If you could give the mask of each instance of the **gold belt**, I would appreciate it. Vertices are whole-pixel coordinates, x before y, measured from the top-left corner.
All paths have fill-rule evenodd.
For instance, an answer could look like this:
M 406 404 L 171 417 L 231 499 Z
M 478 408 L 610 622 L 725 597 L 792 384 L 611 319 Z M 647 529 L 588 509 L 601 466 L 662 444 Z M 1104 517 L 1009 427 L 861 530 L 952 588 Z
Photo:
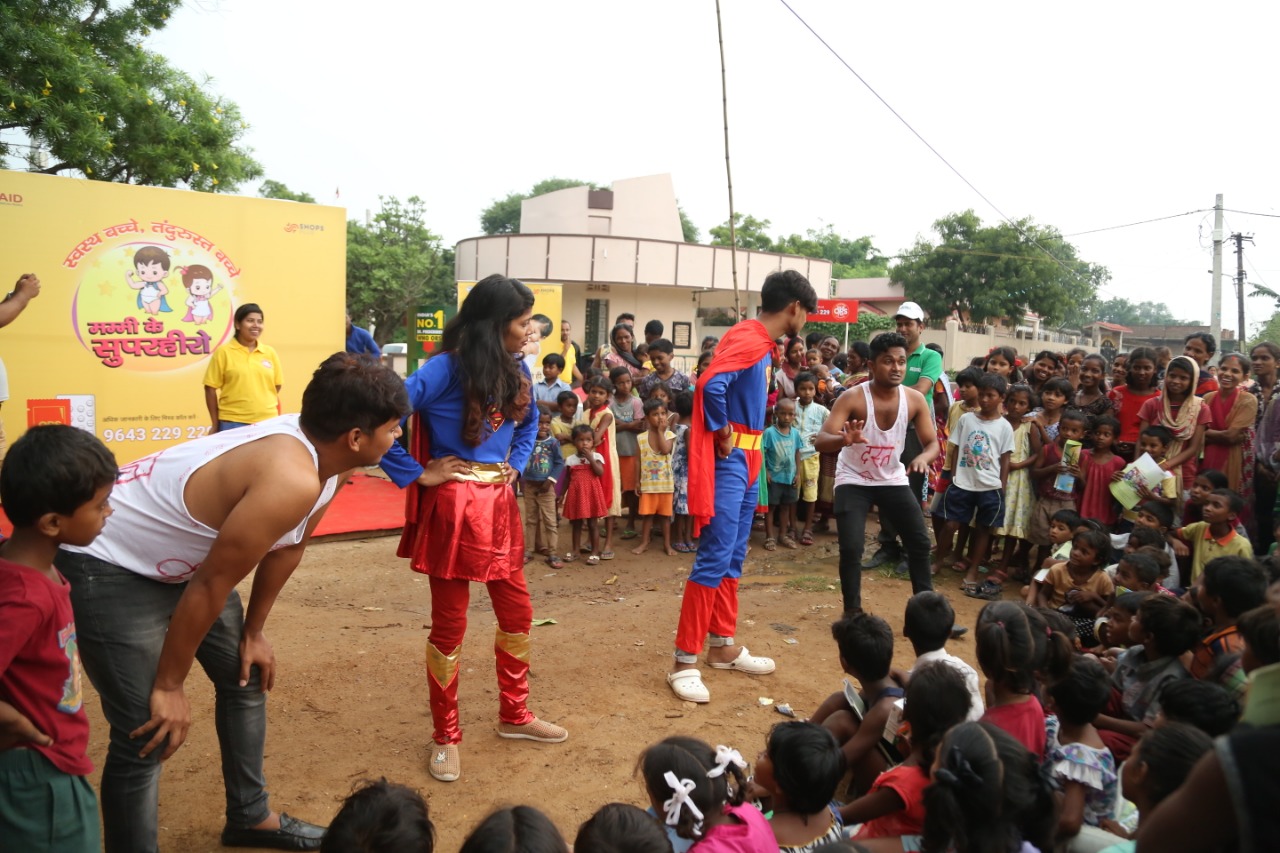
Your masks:
M 471 471 L 460 476 L 466 481 L 488 484 L 505 484 L 508 469 L 505 463 L 494 463 L 468 462 Z
M 733 434 L 733 443 L 735 447 L 748 451 L 756 451 L 760 450 L 762 442 L 762 434 L 750 434 L 735 431 Z

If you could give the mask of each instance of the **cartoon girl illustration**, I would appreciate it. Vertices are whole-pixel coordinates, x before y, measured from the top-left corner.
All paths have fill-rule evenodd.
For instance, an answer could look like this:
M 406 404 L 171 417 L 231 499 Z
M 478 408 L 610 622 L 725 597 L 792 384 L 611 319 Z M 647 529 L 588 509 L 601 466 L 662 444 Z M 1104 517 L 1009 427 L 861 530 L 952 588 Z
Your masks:
M 197 324 L 206 324 L 212 320 L 211 298 L 223 289 L 221 285 L 213 286 L 213 273 L 204 265 L 191 265 L 179 268 L 184 287 L 188 290 L 189 295 L 185 303 L 188 308 L 187 314 L 183 317 L 184 322 L 191 322 Z
M 172 312 L 166 298 L 169 291 L 164 281 L 170 268 L 170 257 L 164 250 L 153 246 L 147 246 L 138 250 L 133 257 L 136 272 L 130 271 L 126 273 L 126 283 L 132 289 L 139 291 L 136 306 L 152 316 L 162 312 Z

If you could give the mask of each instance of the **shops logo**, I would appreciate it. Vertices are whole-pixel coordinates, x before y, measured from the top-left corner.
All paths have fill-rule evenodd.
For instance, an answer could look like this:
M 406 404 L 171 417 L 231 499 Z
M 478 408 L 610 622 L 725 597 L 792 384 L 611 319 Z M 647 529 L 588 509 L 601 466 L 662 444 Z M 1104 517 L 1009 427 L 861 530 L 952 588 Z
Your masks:
M 284 227 L 284 231 L 288 233 L 303 232 L 324 232 L 324 225 L 303 223 L 287 223 Z
M 23 205 L 24 201 L 24 196 L 19 193 L 12 193 L 0 192 L 0 204 L 6 205 L 19 206 Z

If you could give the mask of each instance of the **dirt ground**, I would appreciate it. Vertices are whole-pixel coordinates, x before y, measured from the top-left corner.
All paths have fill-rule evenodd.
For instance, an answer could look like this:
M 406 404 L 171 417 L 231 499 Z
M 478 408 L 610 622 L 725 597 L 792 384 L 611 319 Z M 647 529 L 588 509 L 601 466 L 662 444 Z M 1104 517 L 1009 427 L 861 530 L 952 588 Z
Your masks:
M 492 651 L 494 620 L 484 588 L 474 584 L 461 670 L 462 778 L 451 785 L 437 782 L 426 773 L 431 729 L 423 661 L 430 609 L 428 583 L 394 555 L 397 536 L 313 544 L 274 608 L 267 627 L 280 667 L 269 707 L 266 772 L 274 808 L 314 822 L 327 823 L 357 781 L 381 776 L 419 789 L 428 798 L 439 850 L 455 850 L 475 823 L 498 806 L 530 803 L 546 812 L 571 843 L 579 825 L 601 805 L 615 801 L 645 804 L 643 789 L 633 771 L 644 746 L 674 733 L 735 746 L 750 760 L 762 749 L 769 727 L 785 718 L 760 698 L 787 703 L 802 717 L 839 686 L 842 676 L 829 628 L 840 612 L 835 536 L 819 536 L 815 546 L 799 551 L 764 552 L 757 532 L 741 586 L 738 642 L 777 660 L 777 672 L 761 677 L 701 668 L 713 699 L 707 706 L 680 702 L 665 684 L 684 581 L 693 555 L 664 556 L 659 549 L 638 557 L 621 548 L 617 559 L 589 569 L 578 562 L 556 572 L 541 561 L 526 566 L 536 619 L 553 618 L 557 624 L 534 628 L 531 710 L 569 729 L 570 739 L 559 746 L 504 740 L 496 735 L 497 703 Z M 161 779 L 160 844 L 169 851 L 218 851 L 224 804 L 210 686 L 197 668 L 187 683 L 194 721 L 187 744 L 169 761 Z M 887 619 L 898 634 L 894 664 L 907 667 L 914 657 L 901 632 L 903 606 L 910 593 L 909 581 L 875 571 L 863 573 L 863 606 Z M 954 603 L 959 623 L 972 626 L 981 602 L 959 595 L 958 576 L 946 571 L 936 582 Z M 92 760 L 100 768 L 108 739 L 96 695 L 87 687 Z M 975 664 L 972 640 L 952 641 L 950 651 Z

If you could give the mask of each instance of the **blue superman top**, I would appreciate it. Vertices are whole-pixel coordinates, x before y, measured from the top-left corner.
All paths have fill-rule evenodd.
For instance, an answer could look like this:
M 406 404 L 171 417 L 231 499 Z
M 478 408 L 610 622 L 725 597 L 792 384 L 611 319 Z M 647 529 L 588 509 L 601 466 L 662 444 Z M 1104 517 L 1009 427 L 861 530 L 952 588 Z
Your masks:
M 757 431 L 764 429 L 769 371 L 772 362 L 771 354 L 767 354 L 754 365 L 738 371 L 717 374 L 707 381 L 703 389 L 703 409 L 706 428 L 711 431 L 719 430 L 727 423 L 736 423 Z
M 507 419 L 495 430 L 487 423 L 483 428 L 484 439 L 479 446 L 471 447 L 462 439 L 465 411 L 462 382 L 454 356 L 450 353 L 443 353 L 430 359 L 405 382 L 411 406 L 428 432 L 431 457 L 438 458 L 452 455 L 470 461 L 485 463 L 507 463 L 517 471 L 524 471 L 537 434 L 538 410 L 532 403 L 524 420 L 518 424 Z M 421 476 L 423 468 L 400 444 L 394 444 L 379 464 L 394 483 L 403 488 Z M 521 363 L 521 369 L 528 378 L 528 371 Z

